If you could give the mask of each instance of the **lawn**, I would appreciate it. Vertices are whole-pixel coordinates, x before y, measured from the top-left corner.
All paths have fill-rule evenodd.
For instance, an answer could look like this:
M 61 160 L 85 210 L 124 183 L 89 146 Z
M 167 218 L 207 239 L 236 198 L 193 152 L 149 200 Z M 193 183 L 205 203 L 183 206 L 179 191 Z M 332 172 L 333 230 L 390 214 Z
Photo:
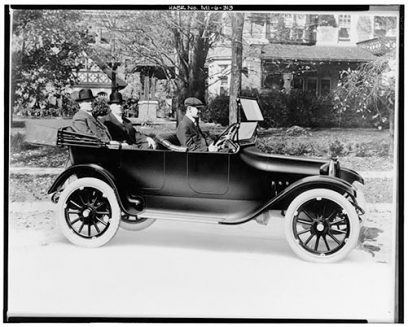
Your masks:
M 381 131 L 373 129 L 331 129 L 309 130 L 307 135 L 292 136 L 285 133 L 286 129 L 269 129 L 260 131 L 256 146 L 264 152 L 309 157 L 319 157 L 328 158 L 332 153 L 337 154 L 342 165 L 359 171 L 388 171 L 393 169 L 393 157 L 390 153 L 390 147 L 391 141 L 387 131 Z M 10 157 L 10 165 L 16 167 L 26 166 L 31 167 L 62 167 L 68 157 L 67 149 L 50 146 L 35 146 L 25 143 L 23 132 L 12 135 Z M 154 135 L 174 131 L 174 129 L 146 126 L 137 128 L 146 135 Z M 203 124 L 202 130 L 213 135 L 219 134 L 224 128 L 213 124 Z
M 370 129 L 336 129 L 308 130 L 306 135 L 288 135 L 284 129 L 260 130 L 257 142 L 258 148 L 265 152 L 300 156 L 305 157 L 321 157 L 328 158 L 333 151 L 338 155 L 341 165 L 360 172 L 375 171 L 391 171 L 393 167 L 393 157 L 389 154 L 390 140 L 387 131 L 381 131 Z M 57 167 L 62 168 L 68 158 L 68 152 L 66 148 L 59 148 L 52 146 L 35 146 L 24 142 L 24 134 L 19 132 L 13 134 L 11 142 L 10 161 L 10 167 Z M 44 200 L 48 198 L 46 192 L 56 176 L 48 176 L 13 175 L 10 180 L 10 201 L 27 201 Z M 393 181 L 389 179 L 367 179 L 365 188 L 367 200 L 374 203 L 392 202 Z M 137 127 L 143 134 L 150 135 L 174 131 L 174 129 L 160 129 L 150 126 Z M 212 135 L 221 133 L 223 127 L 211 124 L 203 124 L 202 128 L 204 132 L 208 132 Z

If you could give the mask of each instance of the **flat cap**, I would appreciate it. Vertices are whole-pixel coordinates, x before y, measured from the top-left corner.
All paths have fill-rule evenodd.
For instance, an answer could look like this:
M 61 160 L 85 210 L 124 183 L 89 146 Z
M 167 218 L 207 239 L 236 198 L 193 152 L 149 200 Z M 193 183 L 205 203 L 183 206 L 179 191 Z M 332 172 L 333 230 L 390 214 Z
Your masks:
M 187 108 L 187 106 L 192 106 L 197 107 L 204 106 L 204 104 L 198 99 L 194 97 L 190 97 L 185 99 L 184 104 Z

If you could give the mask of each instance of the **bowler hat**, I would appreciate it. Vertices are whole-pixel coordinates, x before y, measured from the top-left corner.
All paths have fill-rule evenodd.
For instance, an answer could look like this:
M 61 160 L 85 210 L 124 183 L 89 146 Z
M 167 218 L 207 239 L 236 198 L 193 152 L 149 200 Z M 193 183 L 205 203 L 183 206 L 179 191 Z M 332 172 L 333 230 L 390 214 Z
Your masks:
M 79 92 L 79 97 L 75 100 L 78 102 L 87 101 L 92 101 L 95 97 L 93 95 L 92 91 L 90 89 L 86 88 L 87 89 L 81 89 Z
M 204 106 L 202 102 L 198 99 L 194 97 L 188 97 L 190 98 L 186 98 L 184 102 L 184 104 L 187 108 L 187 106 L 200 107 Z
M 121 104 L 123 102 L 122 95 L 120 92 L 116 92 L 116 91 L 110 94 L 108 103 L 111 104 L 116 103 Z

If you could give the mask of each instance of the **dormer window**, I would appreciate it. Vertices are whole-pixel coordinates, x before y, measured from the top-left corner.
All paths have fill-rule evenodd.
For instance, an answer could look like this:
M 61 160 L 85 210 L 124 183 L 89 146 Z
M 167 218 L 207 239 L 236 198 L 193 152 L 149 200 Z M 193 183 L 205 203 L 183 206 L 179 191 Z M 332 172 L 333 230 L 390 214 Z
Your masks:
M 339 24 L 338 22 L 339 29 L 338 40 L 341 41 L 350 41 L 350 37 L 351 19 L 351 15 L 339 15 Z

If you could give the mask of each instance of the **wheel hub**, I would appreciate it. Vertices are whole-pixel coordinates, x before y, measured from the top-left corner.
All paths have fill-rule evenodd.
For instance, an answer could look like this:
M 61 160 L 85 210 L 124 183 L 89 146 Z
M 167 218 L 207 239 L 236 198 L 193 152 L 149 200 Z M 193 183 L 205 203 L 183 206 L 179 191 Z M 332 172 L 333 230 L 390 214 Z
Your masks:
M 88 218 L 91 212 L 92 211 L 88 208 L 84 210 L 82 214 L 85 218 Z
M 316 227 L 317 231 L 322 232 L 324 230 L 324 226 L 323 223 L 319 222 Z

